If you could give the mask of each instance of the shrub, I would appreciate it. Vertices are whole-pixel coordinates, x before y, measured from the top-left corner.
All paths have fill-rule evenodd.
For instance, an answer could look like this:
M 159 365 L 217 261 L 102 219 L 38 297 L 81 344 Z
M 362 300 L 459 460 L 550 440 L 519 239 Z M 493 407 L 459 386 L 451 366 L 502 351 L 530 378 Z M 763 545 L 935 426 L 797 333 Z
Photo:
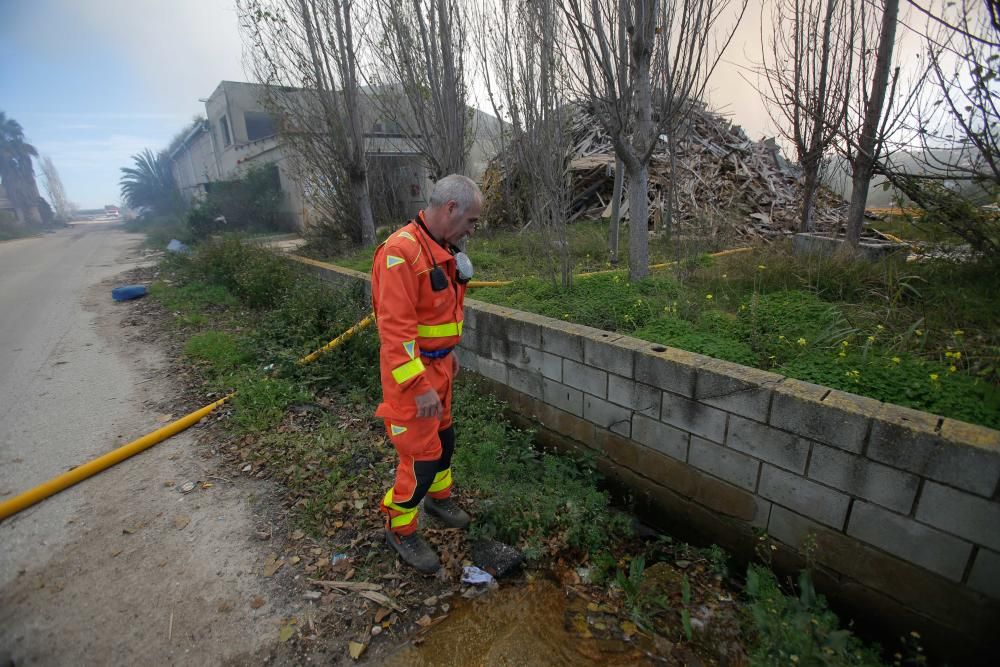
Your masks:
M 285 204 L 276 164 L 250 167 L 239 180 L 213 182 L 205 197 L 187 212 L 187 222 L 194 238 L 203 238 L 222 232 L 277 231 L 293 229 L 290 218 L 284 209 Z

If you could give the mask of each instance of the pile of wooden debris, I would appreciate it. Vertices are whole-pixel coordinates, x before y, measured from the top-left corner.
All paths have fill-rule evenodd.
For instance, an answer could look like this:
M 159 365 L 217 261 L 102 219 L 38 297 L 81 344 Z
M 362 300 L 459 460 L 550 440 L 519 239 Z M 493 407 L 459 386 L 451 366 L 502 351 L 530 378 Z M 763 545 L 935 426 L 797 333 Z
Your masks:
M 751 141 L 744 131 L 721 115 L 704 109 L 696 109 L 689 117 L 683 136 L 679 134 L 673 163 L 669 153 L 667 136 L 663 135 L 651 160 L 649 172 L 650 228 L 656 232 L 670 231 L 673 235 L 699 237 L 723 235 L 747 240 L 768 239 L 793 234 L 798 228 L 802 187 L 800 167 L 784 160 L 773 138 L 758 142 Z M 574 142 L 566 163 L 573 192 L 568 220 L 610 218 L 613 192 L 615 159 L 612 143 L 594 116 L 579 107 L 569 125 Z M 815 212 L 815 232 L 838 232 L 845 223 L 848 203 L 840 196 L 824 188 L 820 191 Z M 503 179 L 518 179 L 513 169 L 504 170 L 496 163 L 487 172 L 484 187 L 487 197 L 498 197 Z M 673 169 L 676 175 L 673 212 L 669 214 L 669 186 Z M 623 217 L 628 217 L 627 185 L 622 204 Z

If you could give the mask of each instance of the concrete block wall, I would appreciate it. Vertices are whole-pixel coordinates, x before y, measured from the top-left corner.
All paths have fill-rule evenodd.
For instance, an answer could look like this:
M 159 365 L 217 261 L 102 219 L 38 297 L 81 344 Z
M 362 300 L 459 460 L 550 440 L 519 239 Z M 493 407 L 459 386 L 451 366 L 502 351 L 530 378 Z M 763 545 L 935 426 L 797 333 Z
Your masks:
M 947 645 L 968 647 L 994 641 L 1000 622 L 1000 432 L 616 334 L 467 299 L 463 339 L 458 354 L 464 368 L 483 375 L 509 403 L 516 419 L 537 427 L 541 438 L 563 447 L 583 448 L 595 453 L 601 471 L 628 488 L 661 526 L 668 529 L 683 525 L 735 551 L 752 552 L 755 530 L 765 531 L 782 546 L 778 560 L 801 564 L 801 548 L 808 535 L 817 545 L 815 558 L 829 582 L 827 594 L 863 614 L 868 609 L 902 631 L 918 627 Z M 336 280 L 357 281 L 362 273 L 338 271 Z

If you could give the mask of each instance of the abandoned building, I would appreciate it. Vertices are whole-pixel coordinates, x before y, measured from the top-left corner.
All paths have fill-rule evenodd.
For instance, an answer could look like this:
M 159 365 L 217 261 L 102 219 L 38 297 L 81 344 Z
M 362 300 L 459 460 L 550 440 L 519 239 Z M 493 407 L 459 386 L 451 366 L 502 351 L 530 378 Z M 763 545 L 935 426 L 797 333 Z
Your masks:
M 299 177 L 290 148 L 278 133 L 278 123 L 268 107 L 275 95 L 309 95 L 310 91 L 284 89 L 244 82 L 222 81 L 205 101 L 205 120 L 194 125 L 189 133 L 168 155 L 175 181 L 183 198 L 190 204 L 210 190 L 214 182 L 236 180 L 247 167 L 268 166 L 274 169 L 284 195 L 287 211 L 297 228 L 306 229 L 315 214 L 309 203 L 309 184 Z M 362 113 L 366 151 L 370 164 L 377 160 L 382 171 L 389 174 L 397 202 L 409 216 L 426 204 L 430 182 L 419 151 L 394 122 L 382 116 L 370 96 L 370 90 L 362 90 Z M 469 106 L 473 137 L 468 160 L 468 176 L 479 179 L 492 152 L 499 121 L 493 117 Z

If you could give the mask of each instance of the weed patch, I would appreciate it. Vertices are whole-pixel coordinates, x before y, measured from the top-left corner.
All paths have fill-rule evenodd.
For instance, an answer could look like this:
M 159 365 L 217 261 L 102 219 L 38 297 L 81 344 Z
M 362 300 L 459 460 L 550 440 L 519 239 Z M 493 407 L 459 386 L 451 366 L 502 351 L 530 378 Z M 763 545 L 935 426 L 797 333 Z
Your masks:
M 802 666 L 853 665 L 876 667 L 883 665 L 876 650 L 865 646 L 847 629 L 842 629 L 838 618 L 828 607 L 824 597 L 816 593 L 807 570 L 801 572 L 798 582 L 798 595 L 784 595 L 772 571 L 758 565 L 750 565 L 747 574 L 746 594 L 748 598 L 747 617 L 755 640 L 750 656 L 751 665 L 798 665 Z
M 229 333 L 217 331 L 207 331 L 191 336 L 184 348 L 184 352 L 193 359 L 206 363 L 215 375 L 227 374 L 231 372 L 248 359 L 248 355 L 241 349 L 236 338 Z
M 463 380 L 456 386 L 455 417 L 459 438 L 454 460 L 456 479 L 479 498 L 474 535 L 520 545 L 529 559 L 554 556 L 569 548 L 584 553 L 595 553 L 630 532 L 622 516 L 611 511 L 609 496 L 598 488 L 599 475 L 590 465 L 567 456 L 540 452 L 533 447 L 533 434 L 515 428 L 501 417 L 505 405 L 485 392 L 473 381 Z

